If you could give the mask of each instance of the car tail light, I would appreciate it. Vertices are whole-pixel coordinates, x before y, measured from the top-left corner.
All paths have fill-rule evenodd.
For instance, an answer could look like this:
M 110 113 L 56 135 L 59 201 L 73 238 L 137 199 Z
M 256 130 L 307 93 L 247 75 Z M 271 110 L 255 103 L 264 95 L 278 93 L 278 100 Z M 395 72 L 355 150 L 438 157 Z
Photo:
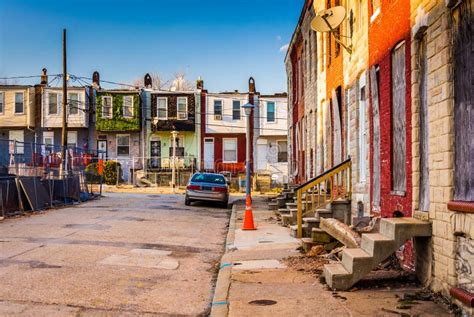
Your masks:
M 187 188 L 189 190 L 200 190 L 200 186 L 194 185 L 188 185 Z
M 212 190 L 215 192 L 219 192 L 223 193 L 227 192 L 227 188 L 225 187 L 214 187 Z

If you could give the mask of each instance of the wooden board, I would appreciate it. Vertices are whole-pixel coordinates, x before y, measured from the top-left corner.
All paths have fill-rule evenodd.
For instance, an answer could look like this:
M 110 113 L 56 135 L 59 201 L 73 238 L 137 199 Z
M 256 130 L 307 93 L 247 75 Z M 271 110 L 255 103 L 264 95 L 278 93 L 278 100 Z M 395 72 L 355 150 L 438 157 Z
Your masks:
M 379 98 L 379 85 L 377 77 L 378 76 L 377 71 L 375 66 L 373 66 L 370 72 L 371 93 L 372 101 L 373 130 L 373 141 L 372 139 L 373 147 L 373 169 L 372 192 L 372 202 L 374 209 L 380 209 L 380 197 L 381 183 L 380 174 L 381 170 L 380 161 L 380 121 Z
M 392 53 L 392 190 L 399 192 L 406 192 L 406 163 L 407 161 L 406 152 L 406 80 L 405 43 L 403 42 L 398 45 Z
M 420 180 L 419 203 L 419 211 L 429 211 L 430 203 L 429 190 L 430 192 L 429 183 L 429 127 L 427 93 L 427 50 L 426 36 L 419 42 L 419 62 L 420 82 L 419 86 L 420 102 L 419 122 L 420 126 L 420 143 L 419 147 L 420 151 Z

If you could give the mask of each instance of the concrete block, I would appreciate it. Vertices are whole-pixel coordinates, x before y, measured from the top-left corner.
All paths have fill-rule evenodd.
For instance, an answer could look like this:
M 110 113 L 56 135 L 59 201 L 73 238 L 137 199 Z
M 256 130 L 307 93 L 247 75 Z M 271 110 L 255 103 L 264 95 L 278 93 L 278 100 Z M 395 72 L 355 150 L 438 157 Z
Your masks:
M 323 244 L 325 243 L 329 243 L 334 240 L 331 235 L 330 235 L 323 230 L 319 228 L 313 228 L 311 233 L 312 241 Z

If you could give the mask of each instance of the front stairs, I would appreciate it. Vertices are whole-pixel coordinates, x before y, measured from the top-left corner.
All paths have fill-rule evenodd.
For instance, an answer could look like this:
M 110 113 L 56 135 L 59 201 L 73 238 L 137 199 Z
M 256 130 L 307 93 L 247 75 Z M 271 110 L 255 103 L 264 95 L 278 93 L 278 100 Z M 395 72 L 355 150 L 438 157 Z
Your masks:
M 366 275 L 380 263 L 401 247 L 407 240 L 417 237 L 430 237 L 432 232 L 431 224 L 423 221 L 412 218 L 382 218 L 380 224 L 380 233 L 362 234 L 361 244 L 361 248 L 348 248 L 343 250 L 341 263 L 327 264 L 324 267 L 324 275 L 326 282 L 331 289 L 336 290 L 347 290 Z

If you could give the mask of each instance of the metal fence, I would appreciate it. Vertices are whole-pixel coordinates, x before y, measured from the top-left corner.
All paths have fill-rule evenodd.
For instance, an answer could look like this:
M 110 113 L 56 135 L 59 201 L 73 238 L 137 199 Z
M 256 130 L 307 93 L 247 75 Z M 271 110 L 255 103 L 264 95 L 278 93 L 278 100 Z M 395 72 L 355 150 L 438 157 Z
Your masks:
M 91 177 L 90 172 L 86 171 L 86 166 L 97 161 L 97 153 L 91 153 L 79 148 L 70 147 L 66 148 L 66 160 L 62 161 L 62 147 L 49 144 L 22 142 L 12 140 L 0 139 L 0 218 L 29 211 L 41 210 L 57 206 L 71 204 L 91 199 L 101 191 L 101 182 L 94 184 L 88 182 Z

